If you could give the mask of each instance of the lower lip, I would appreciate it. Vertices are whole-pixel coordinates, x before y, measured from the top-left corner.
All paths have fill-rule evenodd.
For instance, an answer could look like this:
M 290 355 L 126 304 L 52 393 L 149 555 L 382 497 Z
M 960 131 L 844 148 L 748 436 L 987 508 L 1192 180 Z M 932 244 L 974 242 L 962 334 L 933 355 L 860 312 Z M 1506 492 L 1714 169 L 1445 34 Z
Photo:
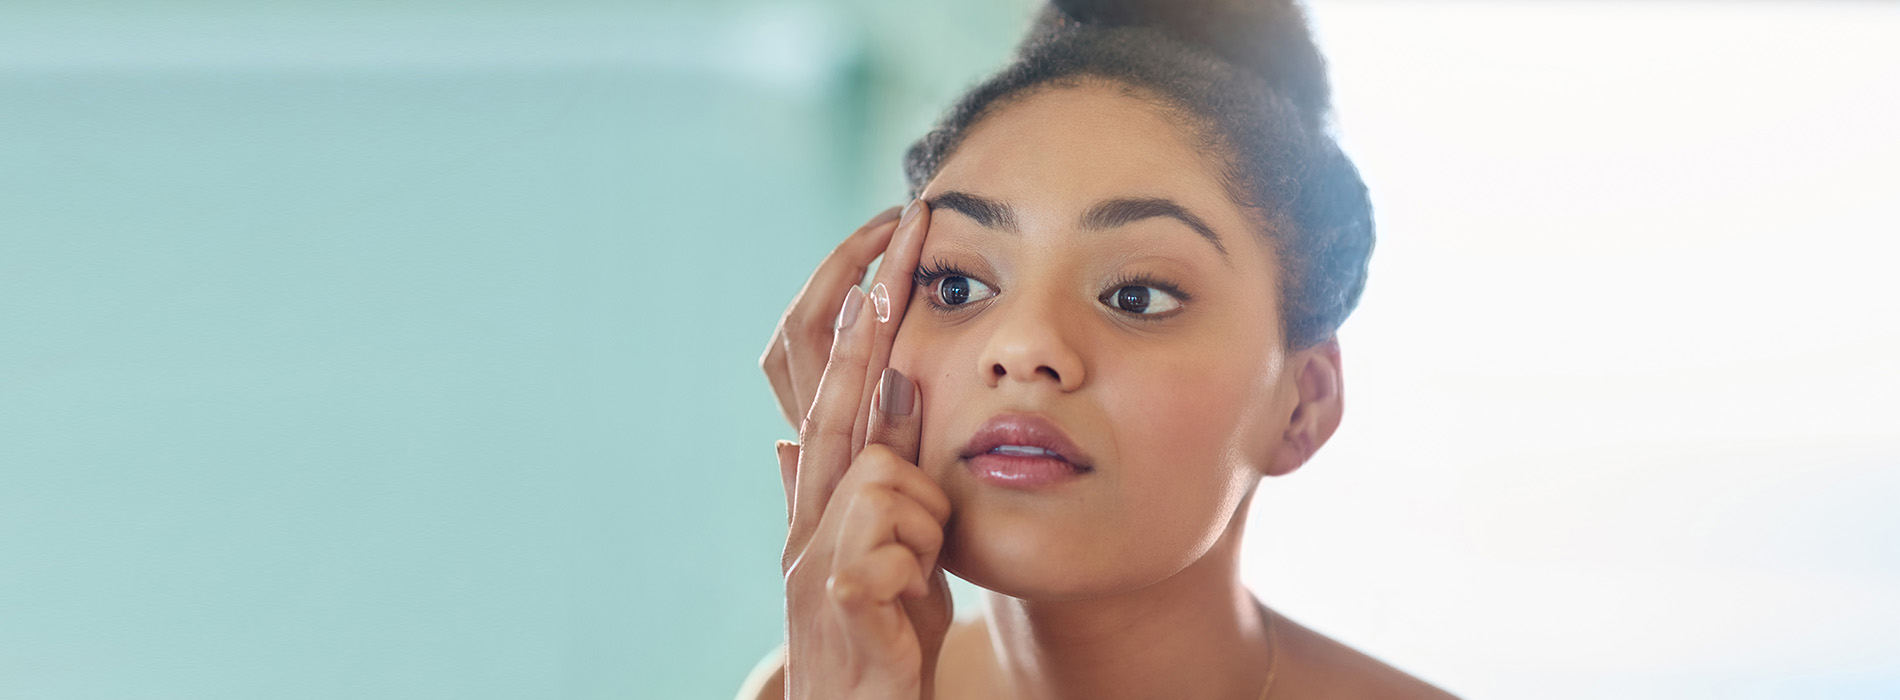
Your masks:
M 986 483 L 1003 487 L 1025 489 L 1053 486 L 1074 480 L 1088 472 L 1065 461 L 1048 457 L 1011 456 L 985 453 L 968 458 L 967 465 L 977 478 Z

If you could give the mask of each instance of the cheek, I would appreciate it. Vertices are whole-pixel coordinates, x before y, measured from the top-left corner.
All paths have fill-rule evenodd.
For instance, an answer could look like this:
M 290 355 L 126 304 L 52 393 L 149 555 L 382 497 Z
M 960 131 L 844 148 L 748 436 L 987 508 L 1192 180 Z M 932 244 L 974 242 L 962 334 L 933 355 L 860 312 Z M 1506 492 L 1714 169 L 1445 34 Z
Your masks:
M 900 327 L 894 338 L 891 352 L 888 361 L 889 366 L 900 371 L 917 383 L 920 391 L 926 390 L 931 377 L 937 370 L 935 364 L 941 362 L 941 353 L 924 352 L 925 347 L 932 347 L 921 337 L 924 333 L 915 329 L 918 324 L 908 322 Z M 928 405 L 930 398 L 926 392 L 923 401 Z
M 1166 464 L 1204 474 L 1228 466 L 1231 447 L 1240 432 L 1241 416 L 1248 414 L 1246 406 L 1254 387 L 1247 383 L 1234 381 L 1235 373 L 1182 358 L 1174 357 L 1118 369 L 1104 405 L 1112 412 L 1119 452 L 1135 464 Z M 1139 473 L 1151 477 L 1169 469 L 1142 469 Z M 1183 476 L 1178 471 L 1168 477 Z
M 1125 497 L 1123 518 L 1141 522 L 1168 524 L 1149 530 L 1163 552 L 1201 551 L 1223 532 L 1253 473 L 1245 446 L 1250 436 L 1245 428 L 1255 387 L 1236 378 L 1230 368 L 1214 368 L 1177 355 L 1173 361 L 1120 368 L 1112 396 L 1102 404 L 1111 411 L 1116 447 L 1124 472 L 1118 489 Z
M 948 408 L 955 405 L 970 388 L 968 381 L 957 381 L 957 371 L 974 365 L 974 360 L 954 335 L 943 334 L 939 329 L 925 327 L 927 319 L 918 319 L 900 328 L 894 339 L 888 365 L 907 375 L 917 386 L 921 398 L 923 455 L 931 454 L 930 449 L 948 416 Z

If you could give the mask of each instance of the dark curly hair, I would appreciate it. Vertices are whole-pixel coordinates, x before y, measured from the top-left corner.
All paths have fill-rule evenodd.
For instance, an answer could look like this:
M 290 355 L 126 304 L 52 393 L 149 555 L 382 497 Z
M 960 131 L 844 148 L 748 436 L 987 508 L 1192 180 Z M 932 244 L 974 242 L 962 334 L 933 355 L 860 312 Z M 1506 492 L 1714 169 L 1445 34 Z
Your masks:
M 1221 154 L 1228 196 L 1250 214 L 1271 243 L 1281 268 L 1282 330 L 1291 348 L 1304 348 L 1328 339 L 1354 308 L 1363 292 L 1374 235 L 1369 197 L 1359 173 L 1329 133 L 1330 91 L 1323 64 L 1300 7 L 1290 0 L 1246 2 L 1234 0 L 1056 0 L 1045 6 L 1010 64 L 965 94 L 933 130 L 915 143 L 905 155 L 905 172 L 913 198 L 920 193 L 976 122 L 1000 106 L 1047 88 L 1105 82 L 1159 103 L 1198 135 L 1208 152 Z

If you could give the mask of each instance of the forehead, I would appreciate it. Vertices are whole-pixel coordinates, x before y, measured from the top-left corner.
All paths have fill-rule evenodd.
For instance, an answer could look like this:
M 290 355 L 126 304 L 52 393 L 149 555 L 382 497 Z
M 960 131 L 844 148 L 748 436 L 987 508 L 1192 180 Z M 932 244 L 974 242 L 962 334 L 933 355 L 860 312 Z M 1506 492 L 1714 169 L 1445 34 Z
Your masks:
M 972 127 L 925 191 L 926 198 L 946 189 L 969 190 L 1036 209 L 1078 210 L 1106 197 L 1146 196 L 1171 198 L 1210 217 L 1240 222 L 1240 212 L 1223 190 L 1218 159 L 1201 145 L 1198 138 L 1160 105 L 1109 83 L 1044 88 L 995 108 Z

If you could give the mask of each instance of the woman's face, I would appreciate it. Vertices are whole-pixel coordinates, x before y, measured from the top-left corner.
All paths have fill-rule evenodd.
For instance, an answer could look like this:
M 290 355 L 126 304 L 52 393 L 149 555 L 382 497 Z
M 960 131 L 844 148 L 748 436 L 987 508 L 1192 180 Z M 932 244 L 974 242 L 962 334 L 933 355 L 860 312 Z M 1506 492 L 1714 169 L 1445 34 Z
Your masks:
M 926 282 L 916 287 L 890 362 L 917 381 L 923 402 L 919 464 L 944 488 L 955 508 L 944 565 L 951 571 L 986 588 L 1026 599 L 1075 599 L 1133 590 L 1172 576 L 1205 554 L 1226 529 L 1248 489 L 1280 447 L 1299 394 L 1288 376 L 1277 301 L 1278 266 L 1267 243 L 1222 187 L 1216 162 L 1162 110 L 1109 85 L 1049 88 L 1000 108 L 973 127 L 922 195 L 934 205 L 922 257 Z M 1061 445 L 1059 461 L 1035 449 Z

